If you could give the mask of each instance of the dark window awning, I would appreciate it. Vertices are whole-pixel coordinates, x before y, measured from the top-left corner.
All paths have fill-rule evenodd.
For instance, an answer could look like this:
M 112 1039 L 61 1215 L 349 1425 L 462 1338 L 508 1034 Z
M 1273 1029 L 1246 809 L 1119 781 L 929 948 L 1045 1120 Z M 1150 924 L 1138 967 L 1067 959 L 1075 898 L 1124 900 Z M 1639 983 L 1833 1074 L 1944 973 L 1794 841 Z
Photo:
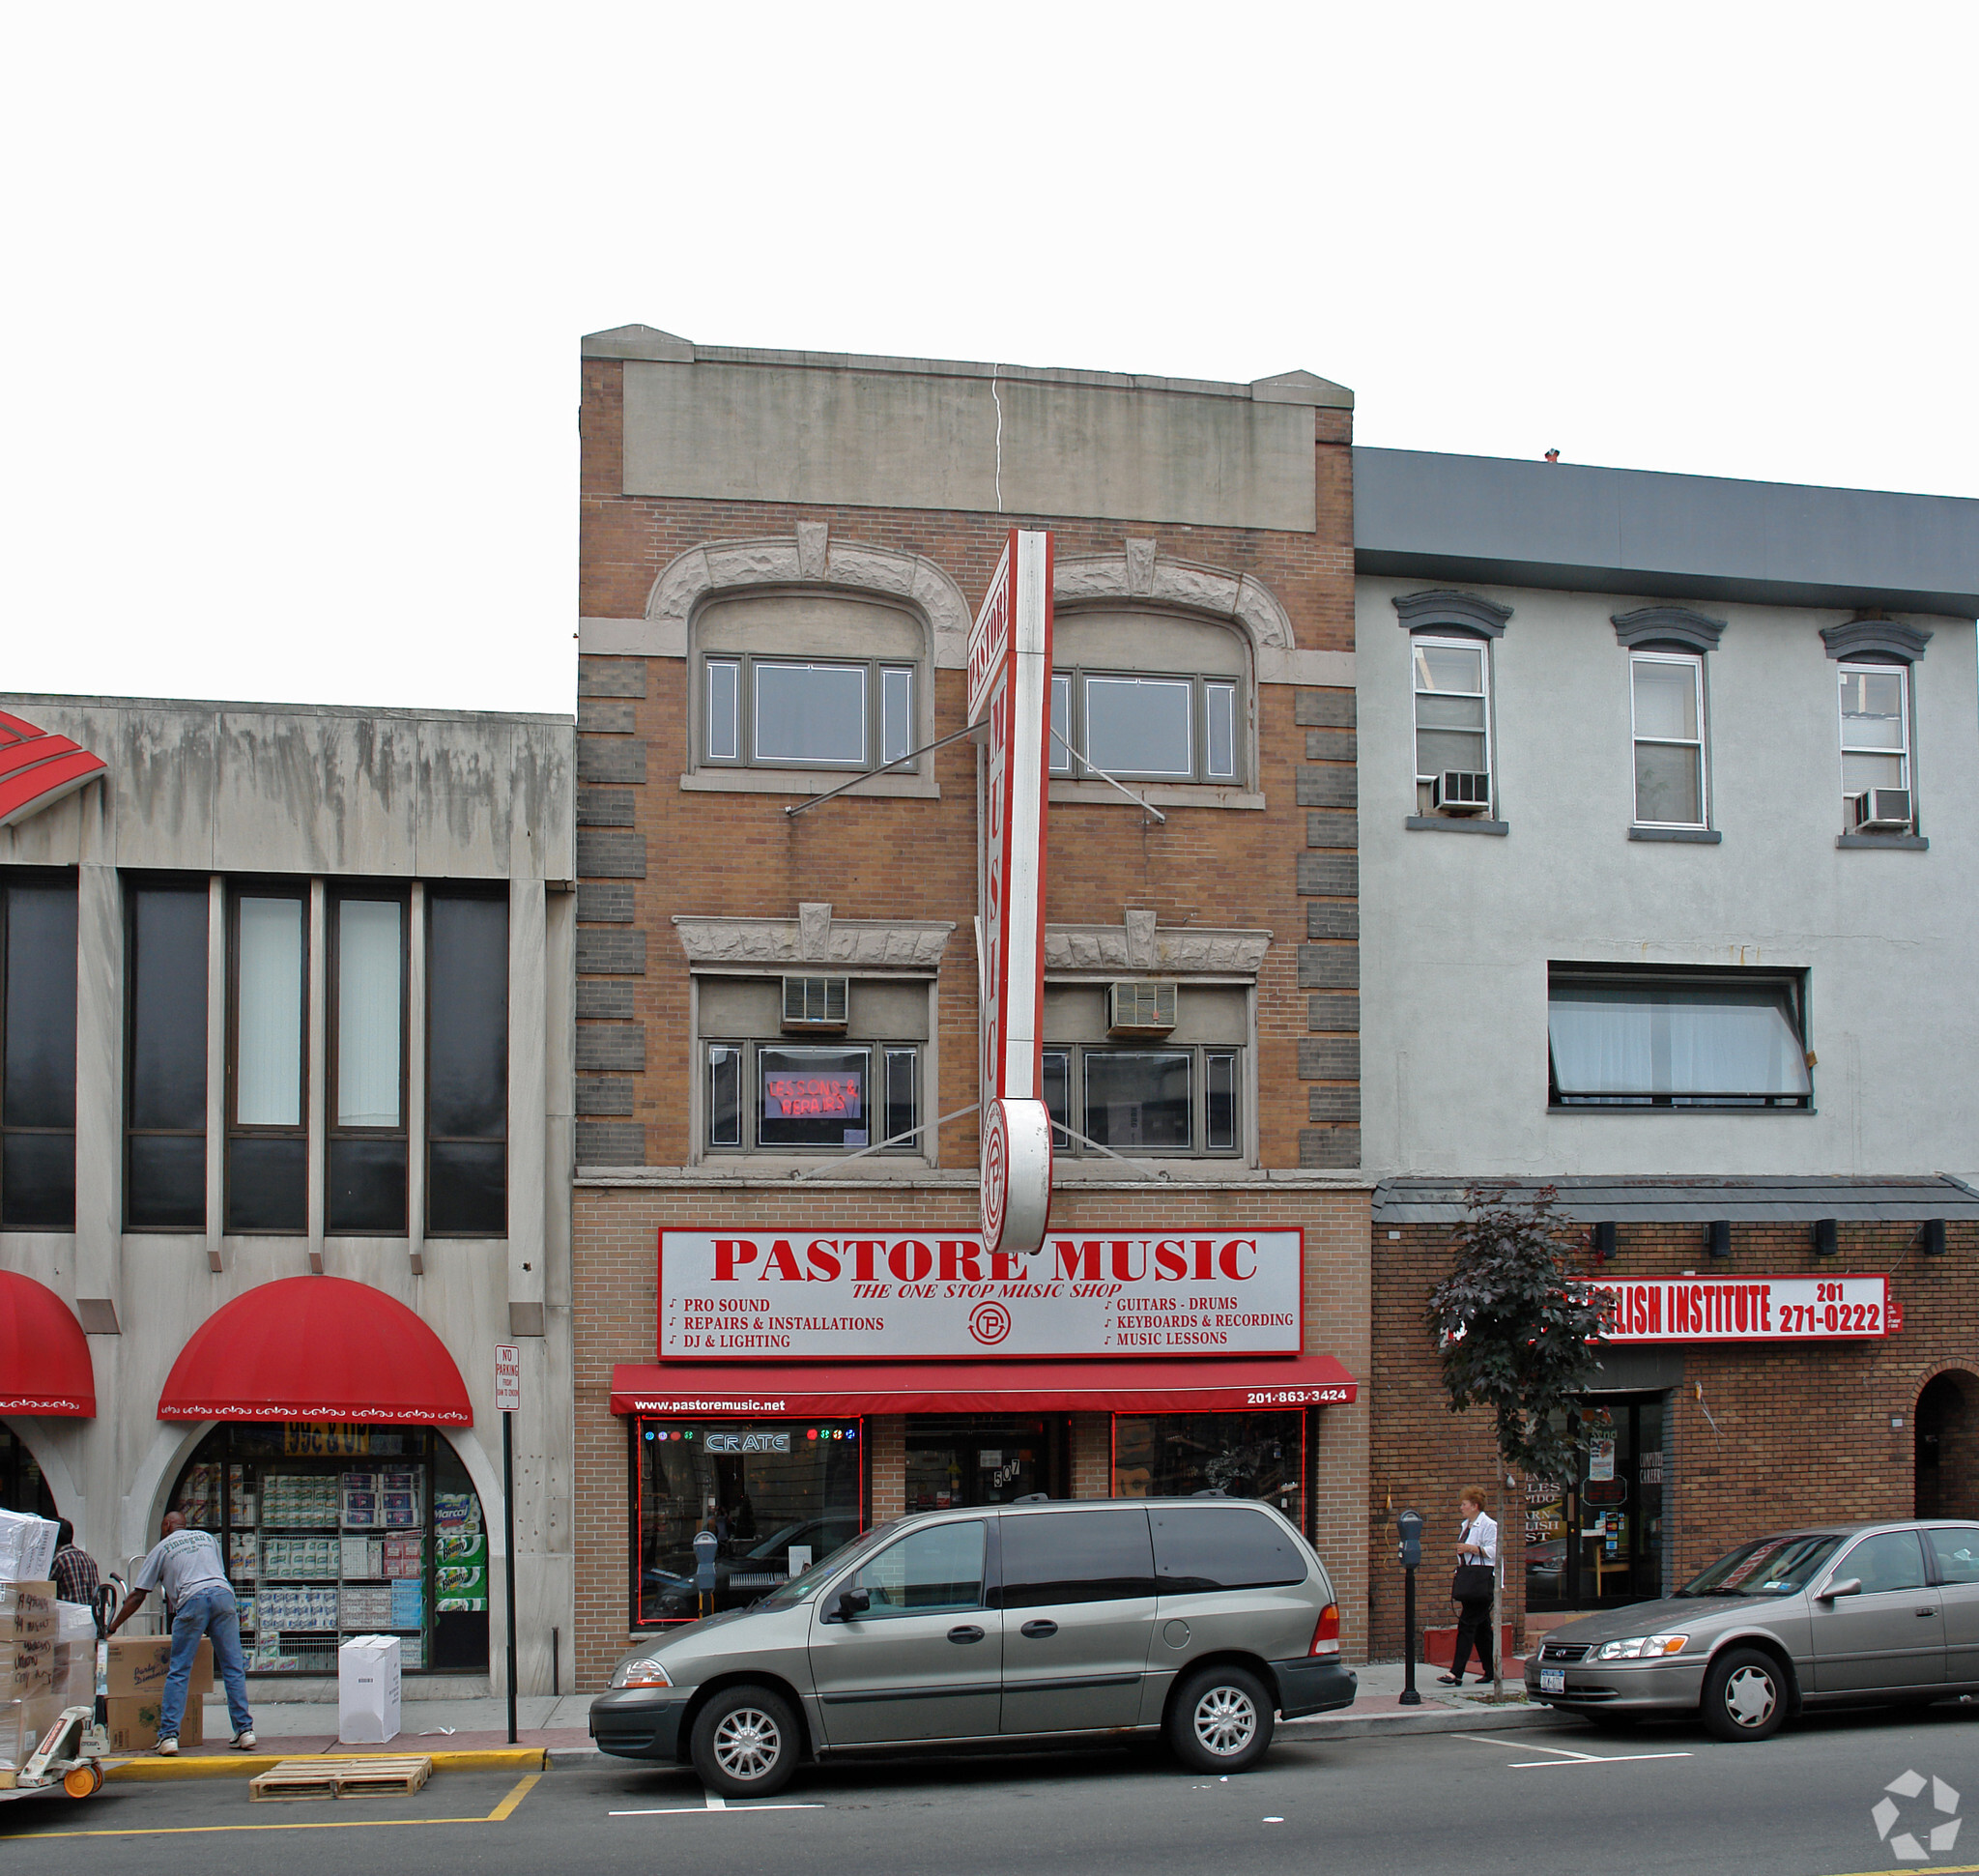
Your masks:
M 1223 1412 L 1351 1403 L 1357 1385 L 1346 1369 L 1330 1356 L 1236 1359 L 858 1363 L 768 1365 L 682 1363 L 614 1366 L 610 1408 L 615 1414 L 712 1417 L 820 1417 L 864 1414 L 983 1414 L 1048 1411 Z

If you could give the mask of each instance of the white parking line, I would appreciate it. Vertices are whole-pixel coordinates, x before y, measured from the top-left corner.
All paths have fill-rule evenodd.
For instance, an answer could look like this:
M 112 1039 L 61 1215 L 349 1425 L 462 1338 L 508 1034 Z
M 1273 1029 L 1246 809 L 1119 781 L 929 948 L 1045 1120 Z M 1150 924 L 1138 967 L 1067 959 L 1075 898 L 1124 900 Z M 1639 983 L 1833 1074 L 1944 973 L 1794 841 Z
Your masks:
M 822 1803 L 789 1803 L 749 1804 L 731 1809 L 726 1799 L 711 1791 L 706 1791 L 703 1804 L 693 1806 L 666 1807 L 616 1810 L 607 1813 L 613 1817 L 633 1817 L 662 1815 L 706 1815 L 713 1813 L 743 1815 L 758 1811 L 823 1808 Z
M 1525 1747 L 1554 1755 L 1541 1761 L 1507 1762 L 1507 1769 L 1543 1769 L 1570 1765 L 1600 1764 L 1680 1758 L 1695 1756 L 1689 1751 L 1607 1755 L 1597 1755 L 1565 1748 L 1548 1747 L 1535 1743 Z M 1449 1735 L 1453 1737 L 1501 1747 L 1506 1743 L 1502 1736 Z

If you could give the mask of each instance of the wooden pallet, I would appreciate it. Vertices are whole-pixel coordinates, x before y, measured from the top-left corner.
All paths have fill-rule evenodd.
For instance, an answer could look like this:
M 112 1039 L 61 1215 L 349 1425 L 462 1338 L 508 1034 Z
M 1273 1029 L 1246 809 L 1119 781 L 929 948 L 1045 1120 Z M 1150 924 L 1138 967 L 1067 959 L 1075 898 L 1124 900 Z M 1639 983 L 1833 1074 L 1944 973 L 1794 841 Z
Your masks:
M 429 1756 L 383 1757 L 302 1758 L 280 1761 L 270 1771 L 250 1779 L 250 1801 L 298 1801 L 383 1795 L 409 1795 L 419 1790 L 430 1777 L 434 1764 Z

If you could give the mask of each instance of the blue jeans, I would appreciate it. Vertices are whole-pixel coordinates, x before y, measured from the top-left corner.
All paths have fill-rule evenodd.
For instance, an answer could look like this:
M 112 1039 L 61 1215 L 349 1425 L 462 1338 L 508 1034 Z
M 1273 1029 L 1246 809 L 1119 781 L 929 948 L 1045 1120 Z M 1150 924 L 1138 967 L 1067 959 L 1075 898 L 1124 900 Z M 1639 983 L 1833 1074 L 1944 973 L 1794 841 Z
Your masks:
M 200 1638 L 210 1636 L 225 1688 L 234 1736 L 250 1729 L 253 1722 L 246 1696 L 244 1660 L 241 1646 L 237 1604 L 231 1588 L 215 1584 L 193 1590 L 175 1612 L 172 1624 L 172 1652 L 161 1705 L 158 1739 L 177 1738 L 183 1722 L 190 1671 Z

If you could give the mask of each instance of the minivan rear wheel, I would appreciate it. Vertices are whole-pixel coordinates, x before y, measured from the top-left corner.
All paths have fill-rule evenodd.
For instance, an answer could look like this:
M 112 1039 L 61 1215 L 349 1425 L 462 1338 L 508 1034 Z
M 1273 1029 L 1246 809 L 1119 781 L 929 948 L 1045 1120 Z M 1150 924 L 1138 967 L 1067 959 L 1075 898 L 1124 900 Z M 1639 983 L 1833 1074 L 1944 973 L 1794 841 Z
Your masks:
M 699 1712 L 690 1733 L 690 1751 L 695 1766 L 705 1786 L 726 1799 L 766 1798 L 783 1789 L 795 1771 L 799 1748 L 796 1717 L 784 1697 L 764 1687 L 745 1685 L 721 1690 Z
M 1247 1669 L 1232 1665 L 1202 1668 L 1185 1677 L 1170 1707 L 1165 1728 L 1170 1748 L 1182 1762 L 1193 1769 L 1227 1774 L 1248 1770 L 1263 1756 L 1273 1737 L 1274 1716 L 1271 1697 L 1259 1676 Z
M 1785 1672 L 1773 1658 L 1756 1649 L 1732 1649 L 1717 1657 L 1707 1675 L 1702 1702 L 1702 1717 L 1707 1728 L 1720 1740 L 1735 1742 L 1761 1741 L 1774 1736 L 1785 1720 L 1789 1701 Z

